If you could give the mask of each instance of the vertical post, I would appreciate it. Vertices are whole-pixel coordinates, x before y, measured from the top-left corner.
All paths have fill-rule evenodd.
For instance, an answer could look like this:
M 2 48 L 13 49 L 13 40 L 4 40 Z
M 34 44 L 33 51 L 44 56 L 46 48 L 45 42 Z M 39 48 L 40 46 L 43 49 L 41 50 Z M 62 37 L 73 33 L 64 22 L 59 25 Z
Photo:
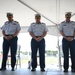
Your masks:
M 58 39 L 57 43 L 58 47 L 58 57 L 59 67 L 60 71 L 62 69 L 61 60 L 61 52 L 59 44 L 59 36 L 57 37 Z
M 60 21 L 60 0 L 56 0 L 56 21 L 58 25 Z M 58 48 L 57 46 L 58 50 L 58 57 L 59 67 L 60 71 L 62 69 L 61 64 L 61 53 L 59 43 L 59 34 L 57 37 L 57 44 Z

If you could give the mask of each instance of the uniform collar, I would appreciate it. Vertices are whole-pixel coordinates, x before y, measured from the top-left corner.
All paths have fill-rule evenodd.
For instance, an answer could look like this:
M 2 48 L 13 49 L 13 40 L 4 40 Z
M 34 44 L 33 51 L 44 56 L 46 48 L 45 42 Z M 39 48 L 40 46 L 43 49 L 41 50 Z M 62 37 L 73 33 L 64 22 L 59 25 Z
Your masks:
M 73 22 L 71 21 L 67 22 L 65 19 L 65 22 L 70 23 L 68 22 Z
M 37 23 L 35 24 L 41 24 L 41 22 Z
M 12 21 L 8 21 L 8 23 L 10 23 L 14 21 L 13 19 Z
M 65 23 L 71 23 L 72 21 L 67 22 L 65 19 Z

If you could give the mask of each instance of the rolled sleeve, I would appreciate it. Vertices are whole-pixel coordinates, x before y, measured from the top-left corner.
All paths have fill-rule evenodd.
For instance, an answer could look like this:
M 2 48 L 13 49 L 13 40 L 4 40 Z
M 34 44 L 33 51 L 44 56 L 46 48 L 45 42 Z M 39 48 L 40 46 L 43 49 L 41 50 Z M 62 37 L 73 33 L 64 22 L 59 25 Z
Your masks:
M 32 32 L 32 25 L 30 25 L 28 29 L 28 32 Z
M 5 26 L 4 24 L 1 28 L 2 31 L 5 31 Z
M 63 27 L 62 22 L 59 26 L 59 31 L 63 31 Z
M 48 29 L 46 25 L 44 25 L 45 27 L 45 32 L 48 32 Z
M 75 31 L 75 25 L 74 27 L 74 33 Z
M 18 22 L 17 26 L 17 30 L 21 30 L 20 24 Z

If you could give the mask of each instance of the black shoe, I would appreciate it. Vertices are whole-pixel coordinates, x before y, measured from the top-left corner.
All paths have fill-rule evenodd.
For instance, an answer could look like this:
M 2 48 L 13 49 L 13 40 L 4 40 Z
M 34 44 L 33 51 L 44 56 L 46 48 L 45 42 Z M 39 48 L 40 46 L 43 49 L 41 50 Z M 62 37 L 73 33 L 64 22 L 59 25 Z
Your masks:
M 71 72 L 75 72 L 75 69 L 72 69 Z
M 0 71 L 5 71 L 7 69 L 5 68 L 0 68 Z
M 35 67 L 34 69 L 33 67 L 31 71 L 36 71 Z
M 15 71 L 14 67 L 13 69 L 12 67 L 11 71 Z
M 68 72 L 67 68 L 66 70 L 65 68 L 64 72 Z
M 43 68 L 40 70 L 43 72 L 46 70 Z

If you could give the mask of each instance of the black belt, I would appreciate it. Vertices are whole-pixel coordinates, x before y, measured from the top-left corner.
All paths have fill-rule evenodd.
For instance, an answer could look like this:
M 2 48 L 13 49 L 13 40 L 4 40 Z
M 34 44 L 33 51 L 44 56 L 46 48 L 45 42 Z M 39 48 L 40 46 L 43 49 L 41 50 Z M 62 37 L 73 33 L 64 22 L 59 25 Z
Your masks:
M 14 36 L 11 34 L 6 34 L 8 35 L 4 35 L 7 36 Z
M 73 36 L 65 36 L 68 37 L 75 37 Z
M 8 35 L 4 35 L 7 36 L 14 36 L 10 34 Z
M 42 36 L 35 36 L 37 38 Z

